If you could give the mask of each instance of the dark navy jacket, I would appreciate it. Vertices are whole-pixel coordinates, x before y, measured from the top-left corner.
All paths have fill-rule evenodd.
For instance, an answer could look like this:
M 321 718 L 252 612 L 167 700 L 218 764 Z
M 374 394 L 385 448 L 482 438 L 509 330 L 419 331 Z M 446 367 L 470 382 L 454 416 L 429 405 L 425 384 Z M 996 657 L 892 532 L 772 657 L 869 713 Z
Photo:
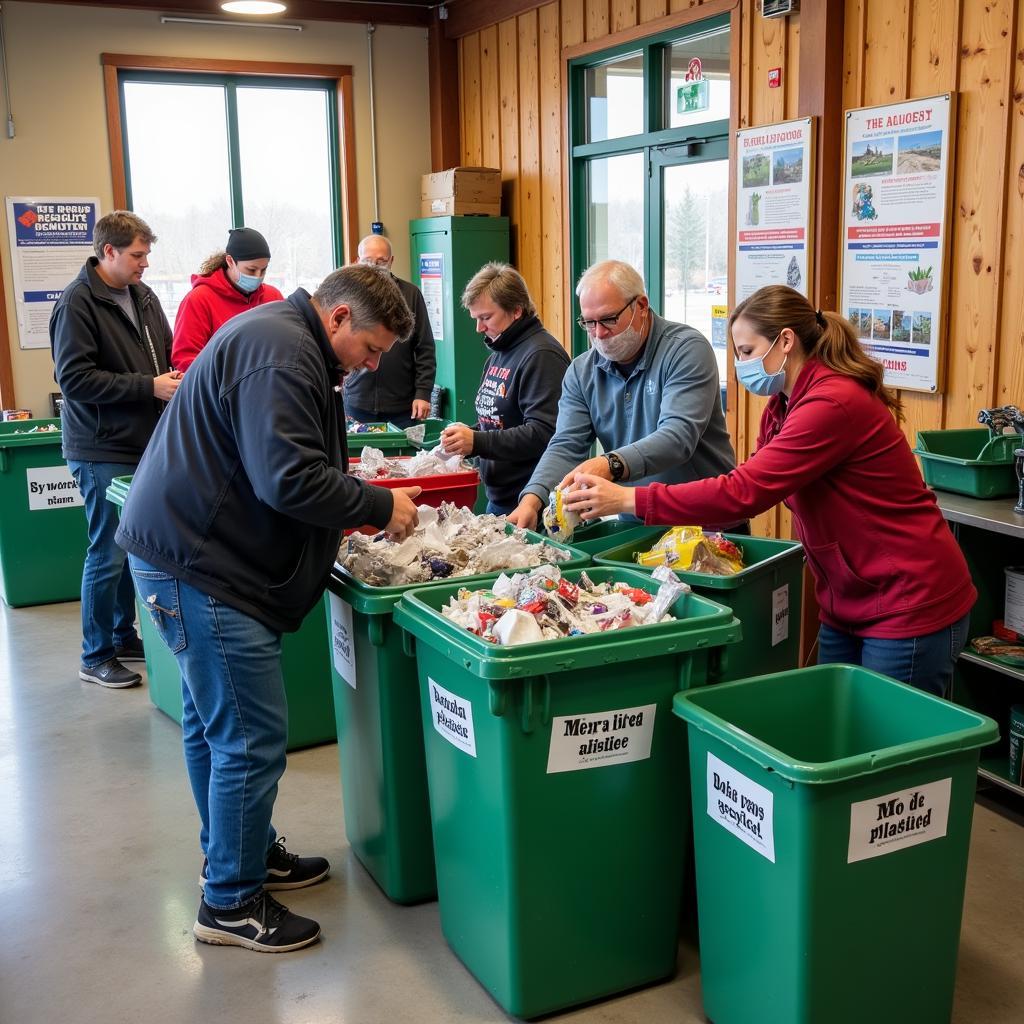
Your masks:
M 301 288 L 284 301 L 269 303 L 237 316 L 220 328 L 192 365 L 163 416 L 130 487 L 116 541 L 127 551 L 280 632 L 296 631 L 324 590 L 345 528 L 363 525 L 386 526 L 393 512 L 391 491 L 346 476 L 348 461 L 338 363 L 307 293 Z

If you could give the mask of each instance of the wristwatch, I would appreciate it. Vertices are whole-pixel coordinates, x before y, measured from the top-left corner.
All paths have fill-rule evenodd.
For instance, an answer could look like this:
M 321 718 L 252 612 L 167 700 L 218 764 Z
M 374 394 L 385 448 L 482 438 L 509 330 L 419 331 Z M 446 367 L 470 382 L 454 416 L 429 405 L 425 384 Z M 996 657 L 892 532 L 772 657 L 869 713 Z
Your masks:
M 626 472 L 626 468 L 625 464 L 618 454 L 612 452 L 603 454 L 608 463 L 612 481 L 617 482 L 622 479 Z

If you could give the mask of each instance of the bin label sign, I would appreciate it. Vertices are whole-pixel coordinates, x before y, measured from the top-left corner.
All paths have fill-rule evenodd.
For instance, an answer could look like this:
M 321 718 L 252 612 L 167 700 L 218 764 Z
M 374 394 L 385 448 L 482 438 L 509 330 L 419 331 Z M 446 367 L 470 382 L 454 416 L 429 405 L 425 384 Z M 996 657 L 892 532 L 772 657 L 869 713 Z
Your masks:
M 431 715 L 435 730 L 453 745 L 472 756 L 477 757 L 471 703 L 442 687 L 432 679 L 427 679 L 430 697 Z
M 773 820 L 773 793 L 740 773 L 709 752 L 707 760 L 707 813 L 715 821 L 769 861 L 775 863 Z
M 352 606 L 332 593 L 329 594 L 331 618 L 331 644 L 335 669 L 351 688 L 357 689 L 357 680 L 355 658 L 355 641 L 352 618 Z
M 891 793 L 851 804 L 850 828 L 847 864 L 880 856 L 943 837 L 947 834 L 947 827 L 951 788 L 951 777 L 910 789 Z
M 547 768 L 547 774 L 581 770 L 649 759 L 657 706 L 650 705 L 571 716 L 553 718 Z
M 789 635 L 789 585 L 785 584 L 772 592 L 772 648 L 788 639 Z
M 70 507 L 83 507 L 84 503 L 80 491 L 67 465 L 26 469 L 27 489 L 29 509 L 34 511 Z

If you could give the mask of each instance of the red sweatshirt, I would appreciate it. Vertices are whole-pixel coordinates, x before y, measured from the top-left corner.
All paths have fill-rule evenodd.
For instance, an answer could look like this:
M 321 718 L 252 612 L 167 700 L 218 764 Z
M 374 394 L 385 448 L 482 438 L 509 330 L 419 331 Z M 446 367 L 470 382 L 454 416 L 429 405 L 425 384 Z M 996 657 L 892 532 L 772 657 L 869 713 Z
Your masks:
M 977 596 L 963 556 L 923 479 L 905 438 L 886 406 L 863 385 L 810 359 L 801 371 L 788 402 L 784 394 L 771 399 L 763 413 L 756 452 L 747 462 L 725 475 L 679 485 L 654 484 L 636 489 L 636 514 L 650 524 L 725 523 L 760 514 L 783 499 L 790 510 L 814 577 L 822 622 L 860 637 L 901 638 L 926 635 L 954 623 L 970 610 Z
M 272 285 L 263 283 L 250 295 L 243 294 L 231 282 L 222 268 L 207 276 L 192 275 L 192 289 L 180 304 L 175 320 L 171 361 L 173 368 L 185 372 L 219 327 L 237 314 L 266 303 L 283 299 L 282 293 Z

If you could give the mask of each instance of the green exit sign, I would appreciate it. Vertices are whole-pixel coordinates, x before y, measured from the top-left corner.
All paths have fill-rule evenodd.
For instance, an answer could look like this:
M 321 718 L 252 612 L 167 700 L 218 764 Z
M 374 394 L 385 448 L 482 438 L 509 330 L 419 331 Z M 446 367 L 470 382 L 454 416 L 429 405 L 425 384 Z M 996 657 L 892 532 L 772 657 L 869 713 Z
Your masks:
M 683 114 L 705 110 L 709 107 L 708 81 L 704 79 L 699 81 L 685 84 L 677 88 L 676 104 L 677 114 Z

